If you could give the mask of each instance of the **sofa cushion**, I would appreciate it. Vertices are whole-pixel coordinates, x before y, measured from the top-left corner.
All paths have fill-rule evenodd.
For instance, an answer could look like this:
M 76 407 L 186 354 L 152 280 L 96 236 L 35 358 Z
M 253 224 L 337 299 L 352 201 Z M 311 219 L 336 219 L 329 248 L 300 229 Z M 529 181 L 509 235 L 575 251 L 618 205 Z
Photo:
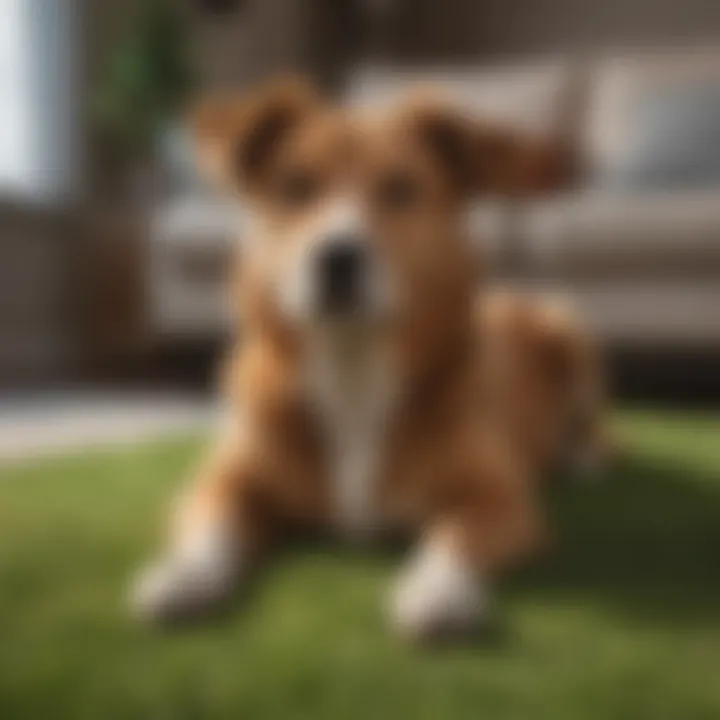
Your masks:
M 720 52 L 695 50 L 690 52 L 615 58 L 598 63 L 591 79 L 587 111 L 588 120 L 585 135 L 585 147 L 589 170 L 589 184 L 602 189 L 621 192 L 630 189 L 678 188 L 720 183 Z
M 710 311 L 720 306 L 720 286 L 713 280 L 701 281 L 645 281 L 629 280 L 565 281 L 561 284 L 544 282 L 537 279 L 528 286 L 533 291 L 557 293 L 561 291 L 605 347 L 626 350 L 669 348 L 676 351 L 699 350 L 703 352 L 720 349 L 720 313 Z
M 151 223 L 148 254 L 147 280 L 148 284 L 148 323 L 150 331 L 158 338 L 196 338 L 221 336 L 230 328 L 233 311 L 230 300 L 230 283 L 236 248 L 241 243 L 243 230 L 247 227 L 246 213 L 234 205 L 199 197 L 177 198 L 158 210 Z
M 584 193 L 569 197 L 528 205 L 523 209 L 519 223 L 525 265 L 540 275 L 570 278 L 656 278 L 695 279 L 720 277 L 720 186 L 705 191 L 663 192 L 640 196 L 614 196 L 595 193 Z
M 720 82 L 716 84 L 697 83 L 653 90 L 642 94 L 635 103 L 633 127 L 625 162 L 620 164 L 615 173 L 604 180 L 621 189 L 680 188 L 720 183 Z

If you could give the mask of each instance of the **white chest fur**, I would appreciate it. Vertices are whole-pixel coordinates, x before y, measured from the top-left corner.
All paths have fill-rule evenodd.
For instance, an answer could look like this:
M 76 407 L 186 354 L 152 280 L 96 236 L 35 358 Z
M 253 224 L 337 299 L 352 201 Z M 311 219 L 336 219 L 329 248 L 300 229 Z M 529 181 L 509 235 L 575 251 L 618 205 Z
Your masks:
M 366 537 L 373 534 L 382 522 L 381 509 L 378 505 L 378 479 L 384 460 L 388 428 L 397 395 L 397 384 L 389 354 L 376 343 L 362 338 L 323 335 L 313 342 L 307 357 L 307 390 L 310 401 L 319 415 L 327 450 L 327 465 L 335 522 L 338 529 L 352 537 Z

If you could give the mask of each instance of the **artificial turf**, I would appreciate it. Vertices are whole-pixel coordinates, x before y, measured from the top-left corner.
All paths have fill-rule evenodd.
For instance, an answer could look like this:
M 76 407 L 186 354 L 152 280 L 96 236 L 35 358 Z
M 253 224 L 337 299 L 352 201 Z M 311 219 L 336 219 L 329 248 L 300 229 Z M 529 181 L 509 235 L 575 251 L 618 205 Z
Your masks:
M 356 554 L 319 545 L 304 546 L 278 559 L 234 608 L 208 624 L 164 632 L 140 626 L 129 617 L 124 602 L 127 579 L 154 546 L 166 502 L 201 445 L 197 438 L 0 468 L 0 718 L 74 718 L 304 718 L 336 720 L 402 718 L 664 719 L 719 718 L 720 710 L 720 419 L 677 412 L 625 412 L 616 421 L 626 456 L 601 484 L 554 488 L 548 503 L 557 540 L 553 553 L 500 587 L 494 632 L 462 644 L 432 648 L 408 647 L 387 630 L 382 607 L 398 558 L 390 553 Z

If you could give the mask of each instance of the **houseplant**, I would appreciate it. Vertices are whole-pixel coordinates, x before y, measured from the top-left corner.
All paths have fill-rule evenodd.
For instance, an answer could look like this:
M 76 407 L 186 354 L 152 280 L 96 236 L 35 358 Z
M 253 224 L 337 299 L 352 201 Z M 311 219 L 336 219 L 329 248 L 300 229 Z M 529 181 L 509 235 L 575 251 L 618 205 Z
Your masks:
M 158 166 L 157 151 L 159 138 L 178 117 L 195 86 L 195 76 L 191 60 L 189 29 L 180 4 L 171 0 L 140 0 L 136 4 L 128 24 L 115 47 L 109 53 L 94 104 L 95 116 L 105 149 L 109 151 L 114 167 L 131 180 L 134 194 L 145 196 L 148 182 L 156 181 Z

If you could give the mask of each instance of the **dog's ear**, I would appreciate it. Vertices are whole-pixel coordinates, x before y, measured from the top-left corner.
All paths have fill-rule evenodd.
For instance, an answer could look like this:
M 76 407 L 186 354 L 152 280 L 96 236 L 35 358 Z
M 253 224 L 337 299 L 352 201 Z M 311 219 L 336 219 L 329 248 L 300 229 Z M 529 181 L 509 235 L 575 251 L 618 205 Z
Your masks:
M 560 138 L 553 137 L 543 138 L 533 137 L 499 125 L 476 123 L 474 133 L 477 192 L 487 192 L 510 196 L 521 196 L 536 195 L 557 190 L 569 184 L 572 172 L 570 152 Z
M 506 127 L 482 122 L 457 108 L 424 99 L 416 100 L 406 106 L 412 124 L 448 171 L 457 190 L 466 197 L 484 194 L 518 195 L 538 193 L 558 188 L 564 181 L 564 157 L 556 143 L 527 137 Z
M 262 179 L 263 173 L 274 152 L 288 132 L 312 112 L 319 102 L 317 95 L 309 85 L 299 80 L 284 80 L 272 84 L 265 89 L 248 97 L 222 97 L 210 98 L 198 104 L 190 114 L 189 124 L 195 140 L 199 167 L 205 176 L 223 186 L 246 190 Z

